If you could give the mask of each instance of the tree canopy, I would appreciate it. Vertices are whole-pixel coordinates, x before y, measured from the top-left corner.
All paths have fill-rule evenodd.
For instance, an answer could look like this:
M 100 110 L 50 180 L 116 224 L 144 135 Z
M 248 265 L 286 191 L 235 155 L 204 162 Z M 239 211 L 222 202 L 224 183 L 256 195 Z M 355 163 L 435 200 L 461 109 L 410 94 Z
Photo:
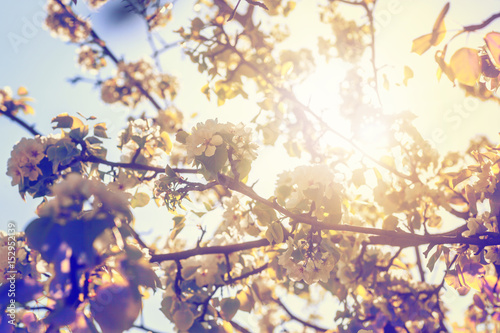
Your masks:
M 76 90 L 92 85 L 92 96 L 114 115 L 84 109 L 86 105 L 63 105 L 66 112 L 44 120 L 52 125 L 52 132 L 43 132 L 29 119 L 41 106 L 30 93 L 30 85 L 0 89 L 1 126 L 15 125 L 23 135 L 6 158 L 6 175 L 23 200 L 35 200 L 38 207 L 22 232 L 12 220 L 1 233 L 0 332 L 280 332 L 497 332 L 500 328 L 500 185 L 500 146 L 496 137 L 474 136 L 460 152 L 443 152 L 439 148 L 447 133 L 438 126 L 423 134 L 416 122 L 433 120 L 426 109 L 398 107 L 398 94 L 414 94 L 416 99 L 426 99 L 411 84 L 418 78 L 429 85 L 448 84 L 460 98 L 454 110 L 432 110 L 455 132 L 481 107 L 498 113 L 500 76 L 500 12 L 482 8 L 483 17 L 474 22 L 459 22 L 459 12 L 476 10 L 471 2 L 450 1 L 430 6 L 419 27 L 408 27 L 399 0 L 328 0 L 296 2 L 292 0 L 200 0 L 196 1 L 136 0 L 46 0 L 42 23 L 47 31 L 76 50 L 80 74 L 66 76 Z M 378 47 L 391 20 L 399 16 L 399 30 L 420 31 L 409 38 L 407 53 L 433 62 L 431 70 L 390 60 L 390 50 Z M 93 19 L 103 12 L 109 25 L 141 23 L 140 35 L 145 44 L 127 46 L 131 55 L 117 53 Z M 16 50 L 29 41 L 37 20 L 36 15 L 20 32 L 6 34 L 12 48 Z M 184 108 L 177 99 L 184 91 L 198 109 Z M 172 74 L 182 61 L 196 69 L 178 76 Z M 493 124 L 482 124 L 472 129 L 480 134 Z M 232 113 L 227 122 L 219 109 Z M 155 230 L 143 232 L 146 223 Z

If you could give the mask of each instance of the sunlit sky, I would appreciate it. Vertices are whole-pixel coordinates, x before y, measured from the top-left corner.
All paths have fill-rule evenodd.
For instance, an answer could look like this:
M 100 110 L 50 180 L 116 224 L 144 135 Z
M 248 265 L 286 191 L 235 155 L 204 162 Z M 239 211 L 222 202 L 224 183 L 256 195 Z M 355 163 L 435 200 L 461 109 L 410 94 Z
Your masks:
M 472 136 L 479 133 L 488 135 L 494 142 L 498 142 L 500 119 L 499 106 L 492 103 L 480 103 L 467 97 L 444 76 L 439 83 L 436 78 L 437 64 L 433 61 L 434 48 L 422 56 L 410 53 L 412 39 L 432 31 L 433 22 L 446 2 L 441 0 L 379 0 L 375 20 L 379 29 L 376 34 L 377 52 L 377 65 L 392 83 L 389 90 L 381 89 L 382 106 L 390 112 L 409 110 L 417 115 L 415 123 L 422 133 L 442 153 L 452 150 L 464 150 Z M 36 128 L 45 134 L 52 133 L 50 119 L 65 111 L 75 116 L 77 111 L 86 116 L 97 116 L 99 121 L 107 122 L 110 134 L 118 133 L 129 115 L 138 116 L 144 111 L 155 114 L 145 102 L 130 114 L 124 107 L 107 105 L 99 101 L 99 90 L 88 83 L 69 85 L 68 79 L 82 74 L 76 63 L 76 47 L 52 37 L 39 23 L 43 15 L 43 1 L 8 1 L 0 13 L 0 87 L 9 86 L 15 91 L 20 86 L 25 86 L 34 100 L 35 116 L 22 117 L 29 123 L 36 123 Z M 166 72 L 179 78 L 181 88 L 175 103 L 188 119 L 191 114 L 198 114 L 192 122 L 218 117 L 219 121 L 249 122 L 258 111 L 254 100 L 246 101 L 240 98 L 228 101 L 219 109 L 199 92 L 207 80 L 176 47 L 164 54 L 162 65 Z M 0 229 L 5 229 L 6 222 L 17 221 L 21 230 L 34 216 L 34 209 L 40 201 L 29 199 L 24 203 L 5 174 L 7 160 L 13 145 L 28 133 L 3 117 L 0 121 L 0 130 L 3 143 L 0 147 L 0 200 L 3 208 Z M 339 102 L 338 85 L 348 67 L 340 61 L 318 61 L 318 70 L 308 80 L 293 90 L 299 99 L 314 108 L 331 110 L 330 124 L 342 132 L 343 121 L 337 116 Z M 109 22 L 104 12 L 88 12 L 80 3 L 76 12 L 92 17 L 95 30 L 117 55 L 133 61 L 150 52 L 142 21 L 134 19 L 124 22 Z M 291 37 L 283 47 L 317 49 L 317 32 L 326 36 L 330 33 L 328 27 L 319 22 L 315 1 L 302 0 L 285 21 L 290 24 Z M 287 157 L 280 148 L 260 152 L 260 156 L 252 172 L 254 180 L 259 180 L 255 188 L 267 195 L 271 195 L 276 173 L 302 162 Z M 463 0 L 453 1 L 445 22 L 449 31 L 465 25 L 481 22 L 500 6 L 496 0 L 475 2 Z M 195 15 L 192 8 L 195 1 L 180 0 L 174 6 L 173 19 L 162 33 L 167 42 L 174 42 L 179 39 L 173 32 Z M 153 208 L 136 210 L 138 230 L 148 240 L 155 239 L 152 230 L 159 219 L 167 219 L 164 210 Z M 483 44 L 482 37 L 487 31 L 500 30 L 500 23 L 490 25 L 487 30 L 458 38 L 450 47 L 449 55 L 454 48 L 465 46 L 476 48 Z M 397 87 L 395 83 L 402 82 L 404 65 L 411 67 L 416 77 L 410 79 L 407 87 Z M 9 39 L 9 34 L 24 36 L 26 43 L 13 45 Z M 118 152 L 110 152 L 110 158 L 118 158 Z M 109 7 L 121 3 L 110 1 Z M 168 230 L 170 222 L 166 223 L 164 230 Z

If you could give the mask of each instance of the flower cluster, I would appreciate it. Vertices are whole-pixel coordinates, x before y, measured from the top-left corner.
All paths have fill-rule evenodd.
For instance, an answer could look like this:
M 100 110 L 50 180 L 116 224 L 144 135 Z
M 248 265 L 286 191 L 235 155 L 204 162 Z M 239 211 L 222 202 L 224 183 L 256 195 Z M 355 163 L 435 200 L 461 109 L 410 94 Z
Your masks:
M 158 114 L 156 120 L 157 123 L 163 131 L 170 133 L 175 133 L 182 128 L 183 116 L 182 112 L 177 109 L 173 107 L 171 107 L 165 110 L 158 111 Z
M 230 123 L 221 124 L 214 120 L 210 119 L 203 123 L 199 123 L 192 129 L 192 133 L 186 138 L 186 142 L 188 155 L 187 161 L 190 163 L 200 156 L 211 157 L 215 154 L 217 147 L 221 147 L 227 150 L 231 149 L 232 156 L 236 160 L 254 160 L 257 156 L 256 150 L 258 146 L 252 141 L 252 135 L 250 130 L 246 128 L 241 123 L 237 125 Z
M 473 236 L 477 234 L 481 234 L 485 232 L 493 232 L 498 233 L 497 220 L 496 216 L 490 216 L 490 212 L 486 212 L 476 217 L 472 217 L 467 220 L 467 224 L 468 230 L 462 233 L 463 236 L 468 237 Z
M 103 212 L 107 213 L 119 218 L 122 217 L 127 219 L 131 219 L 131 215 L 127 195 L 120 191 L 114 191 L 99 181 L 85 178 L 78 174 L 72 173 L 67 176 L 63 181 L 53 186 L 52 191 L 55 197 L 42 205 L 38 208 L 37 212 L 40 217 L 50 217 L 61 220 L 76 219 L 89 204 L 92 208 L 92 212 L 87 212 L 87 217 L 91 214 L 97 214 Z
M 161 128 L 157 125 L 155 125 L 151 119 L 135 119 L 137 120 L 129 121 L 128 127 L 120 133 L 119 137 L 120 141 L 119 147 L 122 151 L 124 153 L 121 158 L 123 162 L 131 162 L 135 155 L 134 162 L 142 164 L 159 165 L 163 155 L 170 152 L 172 144 L 170 138 L 166 132 L 161 132 Z M 140 150 L 140 154 L 136 155 L 137 150 Z
M 7 272 L 16 272 L 16 279 L 20 278 L 20 271 L 15 267 L 26 263 L 28 253 L 25 248 L 26 244 L 24 233 L 16 233 L 13 237 L 9 237 L 4 231 L 0 231 L 0 285 L 1 285 L 7 282 L 7 278 L 11 275 Z M 13 240 L 15 240 L 15 251 L 11 249 Z M 11 255 L 14 251 L 15 253 L 15 257 Z
M 19 87 L 17 94 L 21 97 L 17 99 L 13 98 L 12 90 L 8 87 L 4 87 L 3 89 L 0 89 L 0 111 L 9 113 L 15 115 L 20 109 L 26 114 L 33 114 L 34 112 L 32 107 L 25 103 L 33 100 L 25 95 L 29 94 L 24 87 Z
M 172 11 L 173 5 L 172 3 L 168 3 L 163 6 L 158 6 L 152 14 L 147 17 L 147 20 L 149 25 L 149 29 L 152 30 L 163 27 L 172 19 Z
M 239 276 L 244 268 L 254 266 L 255 262 L 255 258 L 250 255 L 246 256 L 242 255 L 240 261 L 240 256 L 236 253 L 232 253 L 227 256 L 229 259 L 229 264 L 226 261 L 226 256 L 223 254 L 217 254 L 191 257 L 183 262 L 183 272 L 188 272 L 196 269 L 194 274 L 188 276 L 184 276 L 185 279 L 192 279 L 194 278 L 198 287 L 208 286 L 206 285 L 212 286 L 218 283 L 222 283 L 222 278 L 221 271 L 227 271 L 228 264 L 232 276 Z M 208 242 L 207 246 L 220 246 L 232 244 L 235 242 L 234 238 L 225 233 L 216 235 L 213 239 Z
M 234 235 L 241 235 L 248 234 L 253 236 L 257 236 L 260 232 L 260 230 L 257 225 L 256 222 L 250 212 L 250 209 L 245 209 L 244 205 L 242 204 L 239 195 L 233 194 L 231 198 L 224 198 L 223 203 L 226 208 L 223 214 L 223 224 L 229 234 Z
M 101 68 L 105 66 L 106 64 L 105 58 L 98 51 L 91 48 L 87 45 L 84 45 L 77 50 L 78 54 L 78 62 L 81 67 L 85 70 L 95 73 Z
M 320 221 L 331 223 L 339 223 L 341 216 L 341 186 L 335 182 L 333 172 L 325 165 L 315 165 L 311 166 L 300 166 L 290 172 L 284 172 L 279 177 L 275 193 L 279 203 L 283 205 L 289 210 L 295 213 L 300 213 L 309 212 Z
M 278 263 L 287 271 L 287 276 L 292 280 L 297 281 L 304 280 L 308 285 L 319 281 L 328 282 L 330 274 L 334 267 L 336 261 L 330 252 L 324 251 L 319 246 L 311 246 L 306 240 L 299 240 L 297 245 L 291 237 L 287 241 L 287 250 L 282 254 L 279 257 Z
M 38 165 L 45 156 L 45 146 L 39 136 L 34 139 L 21 138 L 21 141 L 16 144 L 11 152 L 11 156 L 8 161 L 7 168 L 7 173 L 12 179 L 11 185 L 14 186 L 23 182 L 25 177 L 34 182 L 42 173 Z
M 144 95 L 144 91 L 149 92 L 153 92 L 165 99 L 168 98 L 173 99 L 176 94 L 178 84 L 172 76 L 165 74 L 158 75 L 154 70 L 152 65 L 148 62 L 144 60 L 138 60 L 140 61 L 128 63 L 120 62 L 118 65 L 118 72 L 116 76 L 105 81 L 101 87 L 101 97 L 104 102 L 112 104 L 118 102 L 135 107 L 140 100 Z
M 45 22 L 48 28 L 56 35 L 65 41 L 69 40 L 70 41 L 76 43 L 82 42 L 90 36 L 91 31 L 91 27 L 89 22 L 76 16 L 68 6 L 61 6 L 56 0 L 51 0 L 48 2 L 47 9 L 48 15 Z M 63 4 L 69 3 L 69 0 L 65 0 Z
M 105 4 L 108 0 L 87 0 L 88 6 L 94 9 L 97 9 Z

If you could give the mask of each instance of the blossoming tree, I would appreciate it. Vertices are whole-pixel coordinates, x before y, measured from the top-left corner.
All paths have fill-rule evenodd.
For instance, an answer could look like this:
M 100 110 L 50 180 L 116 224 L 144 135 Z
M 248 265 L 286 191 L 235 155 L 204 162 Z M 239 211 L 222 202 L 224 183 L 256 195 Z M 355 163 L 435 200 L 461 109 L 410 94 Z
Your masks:
M 2 232 L 0 295 L 2 332 L 121 332 L 132 328 L 150 330 L 139 318 L 145 297 L 152 292 L 163 294 L 157 315 L 166 317 L 179 332 L 317 331 L 322 332 L 434 332 L 451 330 L 443 295 L 450 287 L 470 303 L 462 328 L 455 324 L 454 330 L 472 331 L 497 329 L 500 318 L 499 301 L 500 233 L 497 219 L 500 209 L 500 148 L 485 138 L 474 140 L 463 154 L 453 153 L 442 156 L 417 132 L 410 112 L 386 113 L 379 92 L 390 84 L 376 63 L 376 22 L 377 0 L 330 0 L 317 5 L 321 21 L 333 28 L 329 38 L 319 37 L 317 50 L 281 47 L 287 36 L 286 17 L 297 6 L 293 0 L 224 0 L 198 1 L 191 24 L 176 29 L 182 50 L 208 79 L 207 85 L 193 90 L 193 96 L 212 99 L 219 106 L 231 99 L 251 97 L 258 101 L 253 122 L 235 124 L 206 118 L 193 126 L 173 103 L 180 86 L 175 77 L 161 71 L 157 61 L 169 45 L 146 52 L 144 60 L 133 62 L 118 58 L 89 21 L 76 12 L 83 0 L 47 0 L 46 25 L 52 34 L 79 47 L 77 63 L 91 73 L 105 103 L 154 110 L 128 122 L 117 139 L 121 160 L 108 159 L 104 139 L 108 137 L 105 122 L 75 114 L 62 114 L 51 120 L 58 133 L 42 134 L 24 118 L 34 111 L 26 88 L 0 90 L 0 113 L 31 133 L 13 147 L 6 171 L 22 197 L 42 198 L 35 216 L 23 232 L 13 235 Z M 445 20 L 453 4 L 445 4 L 428 34 L 414 39 L 412 51 L 426 58 L 428 49 L 435 48 L 436 69 L 465 93 L 478 99 L 497 102 L 500 73 L 500 32 L 485 31 L 500 15 L 495 13 L 476 24 L 464 26 L 451 37 L 446 34 Z M 348 133 L 296 96 L 293 89 L 313 71 L 317 57 L 346 61 L 350 64 L 339 91 L 341 116 L 349 125 Z M 280 172 L 270 196 L 261 195 L 248 180 L 260 178 L 251 170 L 261 151 L 272 145 L 296 158 L 301 166 Z M 153 42 L 175 13 L 175 4 L 164 0 L 125 0 L 129 10 L 147 23 L 147 35 Z M 145 242 L 135 228 L 134 208 L 157 204 L 170 212 L 174 227 L 167 230 L 159 224 L 156 232 L 164 237 L 156 243 Z M 360 143 L 367 124 L 374 119 L 386 125 L 385 156 L 375 156 Z M 460 46 L 452 55 L 446 53 L 459 34 L 482 33 L 485 43 L 479 47 Z M 209 218 L 211 226 L 185 232 L 194 217 Z M 328 327 L 314 309 L 330 306 Z M 97 11 L 107 0 L 87 0 L 84 4 Z M 414 72 L 406 66 L 402 85 L 412 78 Z M 114 75 L 103 79 L 99 74 L 104 68 L 114 70 Z M 432 280 L 428 271 L 441 270 L 441 278 Z M 360 11 L 354 20 L 342 14 L 352 10 Z M 343 139 L 341 146 L 332 137 Z

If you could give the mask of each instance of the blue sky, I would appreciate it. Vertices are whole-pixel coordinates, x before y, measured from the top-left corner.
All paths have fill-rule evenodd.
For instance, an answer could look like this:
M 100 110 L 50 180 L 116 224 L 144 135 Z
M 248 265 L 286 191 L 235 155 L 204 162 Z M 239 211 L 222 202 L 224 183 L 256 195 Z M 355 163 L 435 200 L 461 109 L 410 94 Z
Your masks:
M 436 65 L 433 61 L 433 50 L 422 57 L 409 53 L 412 39 L 431 31 L 433 23 L 445 1 L 383 0 L 378 7 L 386 14 L 376 17 L 381 28 L 377 35 L 380 66 L 385 65 L 396 73 L 404 64 L 414 68 L 415 76 L 406 89 L 395 88 L 382 94 L 387 107 L 398 109 L 409 108 L 418 115 L 416 122 L 426 139 L 432 140 L 435 129 L 444 131 L 446 140 L 434 143 L 440 151 L 464 150 L 469 139 L 476 133 L 486 133 L 496 143 L 500 126 L 499 106 L 491 103 L 478 104 L 468 99 L 444 77 L 439 84 L 435 78 Z M 118 132 L 130 114 L 124 107 L 107 105 L 99 101 L 99 90 L 87 83 L 69 84 L 68 79 L 82 74 L 76 63 L 76 46 L 52 37 L 40 24 L 43 15 L 43 0 L 23 1 L 10 1 L 0 13 L 0 87 L 9 86 L 15 91 L 24 85 L 35 100 L 32 104 L 36 112 L 35 116 L 21 116 L 29 123 L 34 123 L 39 131 L 45 134 L 52 133 L 50 120 L 60 113 L 67 112 L 75 116 L 77 111 L 86 116 L 97 116 L 99 121 L 107 122 L 112 134 Z M 196 113 L 200 115 L 193 121 L 200 121 L 210 117 L 218 117 L 221 121 L 248 122 L 255 113 L 256 107 L 240 100 L 230 101 L 218 110 L 199 93 L 206 80 L 177 48 L 166 53 L 161 63 L 167 72 L 179 78 L 182 90 L 175 102 L 187 116 Z M 3 143 L 0 147 L 0 200 L 3 212 L 0 221 L 0 229 L 5 229 L 6 222 L 17 221 L 20 231 L 34 216 L 34 210 L 40 199 L 23 202 L 5 174 L 7 160 L 13 145 L 28 133 L 7 119 L 0 117 L 0 132 Z M 137 60 L 148 46 L 145 40 L 144 27 L 139 20 L 110 23 L 102 13 L 89 12 L 79 3 L 77 11 L 83 15 L 90 15 L 95 21 L 94 27 L 118 57 L 125 56 L 127 60 Z M 449 29 L 468 24 L 480 22 L 500 7 L 497 1 L 480 1 L 481 5 L 471 6 L 471 1 L 460 0 L 451 2 Z M 307 35 L 319 29 L 318 19 L 304 20 L 309 15 L 315 15 L 315 6 L 308 5 L 309 1 L 303 0 L 289 19 L 292 24 L 292 46 L 314 47 L 317 43 Z M 322 90 L 328 83 L 333 85 L 336 81 L 319 71 L 296 94 L 306 101 L 311 97 L 313 102 L 320 106 L 335 102 L 335 97 Z M 173 32 L 195 15 L 191 10 L 194 1 L 177 1 L 173 20 L 165 29 L 164 38 L 170 42 L 177 41 Z M 254 173 L 260 176 L 298 162 L 272 151 L 262 153 Z M 143 223 L 137 228 L 148 237 L 153 238 L 154 217 L 166 216 L 165 212 L 152 207 L 151 210 L 137 210 L 136 218 Z M 480 46 L 481 34 L 474 34 L 456 44 L 472 47 Z M 144 103 L 131 113 L 136 116 L 143 111 L 153 114 L 149 105 Z M 257 188 L 269 192 L 266 182 L 259 182 Z M 399 6 L 397 11 L 391 12 L 390 2 Z M 267 184 L 274 185 L 274 178 L 270 177 Z M 164 325 L 166 321 L 159 319 L 158 325 Z M 281 156 L 271 162 L 268 160 L 274 156 Z M 500 30 L 497 23 L 490 28 Z M 113 157 L 119 157 L 116 153 L 109 153 Z M 157 305 L 151 305 L 151 310 L 156 309 Z

